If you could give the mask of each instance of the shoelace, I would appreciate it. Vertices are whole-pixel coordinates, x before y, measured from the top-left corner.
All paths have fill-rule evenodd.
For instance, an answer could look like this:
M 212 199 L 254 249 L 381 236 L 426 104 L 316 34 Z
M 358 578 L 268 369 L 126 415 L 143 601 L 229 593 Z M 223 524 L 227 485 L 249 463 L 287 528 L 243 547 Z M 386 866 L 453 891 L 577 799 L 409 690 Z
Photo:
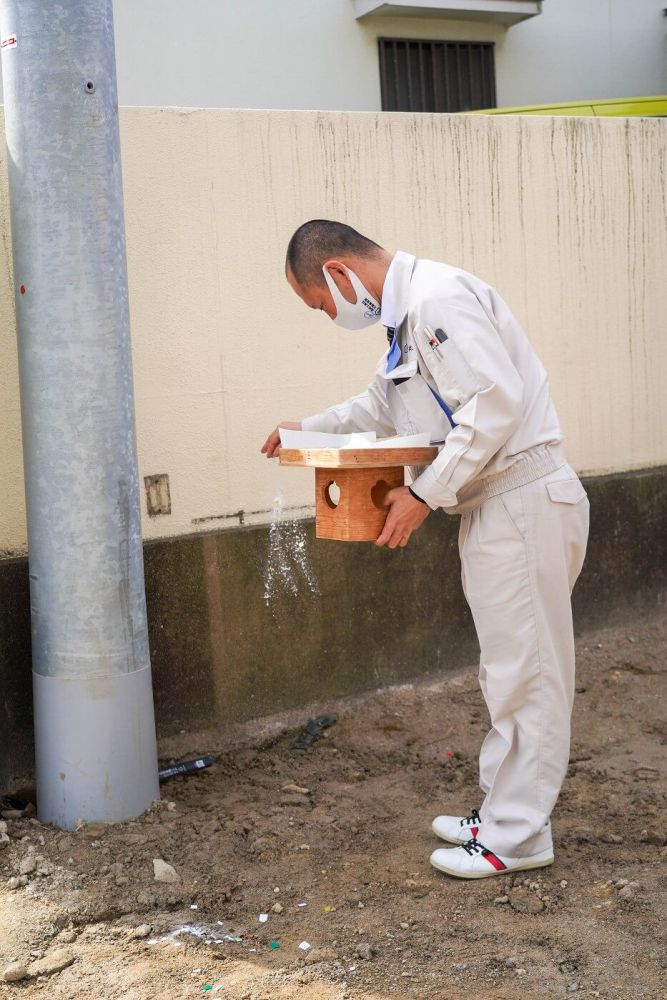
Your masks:
M 460 826 L 462 827 L 465 825 L 474 825 L 481 824 L 481 818 L 478 811 L 475 809 L 473 809 L 471 815 L 465 818 L 460 821 Z
M 486 851 L 486 848 L 474 837 L 465 843 L 466 844 L 461 845 L 466 852 L 471 856 L 477 853 Z
M 475 836 L 461 846 L 471 857 L 475 855 L 480 854 L 497 872 L 507 870 L 507 866 L 504 861 L 478 841 Z

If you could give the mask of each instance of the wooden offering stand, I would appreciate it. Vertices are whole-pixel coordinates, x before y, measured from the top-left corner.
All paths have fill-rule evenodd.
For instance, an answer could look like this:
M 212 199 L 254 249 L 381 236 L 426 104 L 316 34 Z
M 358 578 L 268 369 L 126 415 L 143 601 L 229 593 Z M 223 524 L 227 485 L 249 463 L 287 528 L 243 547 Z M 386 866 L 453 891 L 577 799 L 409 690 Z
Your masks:
M 436 447 L 407 448 L 339 449 L 292 449 L 280 448 L 277 453 L 282 466 L 313 466 L 315 471 L 316 511 L 316 537 L 346 541 L 375 541 L 380 534 L 387 516 L 384 500 L 388 491 L 404 484 L 404 467 L 430 464 L 439 452 Z M 335 484 L 341 492 L 337 501 L 331 496 L 331 489 Z

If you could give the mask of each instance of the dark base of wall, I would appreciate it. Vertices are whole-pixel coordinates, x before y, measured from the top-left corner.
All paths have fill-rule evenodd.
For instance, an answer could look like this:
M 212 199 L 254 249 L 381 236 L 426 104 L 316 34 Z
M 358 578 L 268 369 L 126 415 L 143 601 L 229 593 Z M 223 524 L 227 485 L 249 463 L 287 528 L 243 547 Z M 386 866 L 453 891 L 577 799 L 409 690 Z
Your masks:
M 405 550 L 376 550 L 371 544 L 316 543 L 312 521 L 275 530 L 262 526 L 146 543 L 144 555 L 158 734 L 242 720 L 439 671 L 456 669 L 477 659 L 478 652 L 471 617 L 461 591 L 457 545 L 458 520 L 440 513 L 431 517 Z M 591 533 L 586 564 L 573 596 L 577 631 L 652 611 L 667 595 L 667 467 L 637 473 L 590 478 L 585 482 L 591 501 Z M 0 561 L 0 669 L 3 685 L 0 721 L 4 737 L 0 754 L 0 789 L 32 767 L 31 674 L 27 559 Z M 271 556 L 274 569 L 270 599 L 266 601 L 267 565 Z M 301 567 L 309 565 L 317 592 L 311 588 Z

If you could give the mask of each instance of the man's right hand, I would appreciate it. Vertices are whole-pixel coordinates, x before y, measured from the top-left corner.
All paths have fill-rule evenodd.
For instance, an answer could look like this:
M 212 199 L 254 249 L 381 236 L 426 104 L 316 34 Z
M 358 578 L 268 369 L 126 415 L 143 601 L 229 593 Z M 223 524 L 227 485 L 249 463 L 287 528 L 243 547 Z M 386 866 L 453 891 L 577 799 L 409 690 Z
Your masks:
M 301 430 L 302 426 L 301 422 L 290 422 L 286 421 L 281 423 L 271 433 L 266 440 L 261 449 L 261 453 L 266 454 L 267 459 L 274 457 L 276 451 L 280 446 L 280 428 L 295 430 Z

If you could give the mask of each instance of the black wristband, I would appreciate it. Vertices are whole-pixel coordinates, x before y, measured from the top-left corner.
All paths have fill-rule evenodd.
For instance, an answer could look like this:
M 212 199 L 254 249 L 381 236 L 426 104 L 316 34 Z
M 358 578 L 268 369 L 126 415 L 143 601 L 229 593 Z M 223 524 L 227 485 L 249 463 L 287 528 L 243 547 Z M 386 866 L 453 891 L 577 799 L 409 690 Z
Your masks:
M 417 494 L 414 491 L 411 486 L 408 486 L 409 491 L 412 497 L 420 502 L 426 505 L 426 501 L 421 497 Z

